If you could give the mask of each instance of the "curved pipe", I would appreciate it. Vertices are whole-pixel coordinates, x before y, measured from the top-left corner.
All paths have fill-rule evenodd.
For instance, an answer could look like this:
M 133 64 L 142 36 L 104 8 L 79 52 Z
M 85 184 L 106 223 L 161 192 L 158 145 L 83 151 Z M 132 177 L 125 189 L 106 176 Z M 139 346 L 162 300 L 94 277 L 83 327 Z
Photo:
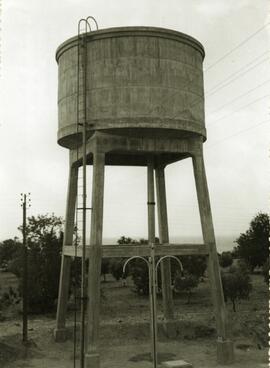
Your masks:
M 86 19 L 87 23 L 88 21 L 88 19 L 92 19 L 94 22 L 96 26 L 97 31 L 99 28 L 98 29 L 98 24 L 96 20 L 93 16 L 88 16 Z M 90 28 L 90 25 L 89 26 Z
M 91 27 L 87 19 L 83 19 L 83 18 L 79 20 L 78 25 L 78 35 L 82 34 L 81 33 L 81 23 L 85 22 L 83 23 L 85 23 L 85 28 L 84 33 L 87 33 L 89 27 L 89 31 L 91 32 Z
M 149 267 L 149 263 L 144 257 L 140 256 L 133 256 L 131 257 L 124 263 L 123 268 L 123 275 L 125 272 L 125 270 L 128 263 L 132 260 L 136 258 L 138 258 L 144 260 L 147 264 Z
M 175 259 L 178 263 L 180 267 L 182 273 L 183 271 L 183 266 L 181 262 L 176 256 L 170 255 L 166 255 L 162 257 L 158 260 L 158 261 L 156 265 L 156 271 L 158 267 L 158 266 L 162 260 L 164 260 L 166 258 L 171 258 Z

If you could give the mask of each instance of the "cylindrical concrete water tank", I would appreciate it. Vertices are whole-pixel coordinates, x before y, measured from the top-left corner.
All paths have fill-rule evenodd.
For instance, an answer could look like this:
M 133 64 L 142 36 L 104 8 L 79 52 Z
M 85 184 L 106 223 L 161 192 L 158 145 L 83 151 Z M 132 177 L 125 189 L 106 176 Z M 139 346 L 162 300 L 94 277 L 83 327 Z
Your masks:
M 204 98 L 202 65 L 204 56 L 204 49 L 198 41 L 187 35 L 171 30 L 149 27 L 123 27 L 99 30 L 87 33 L 87 75 L 86 90 L 87 122 L 90 129 L 89 135 L 99 130 L 111 133 L 145 136 L 180 137 L 196 134 L 206 138 L 204 119 Z M 68 148 L 74 148 L 81 140 L 81 135 L 77 129 L 77 111 L 78 37 L 73 37 L 58 47 L 56 57 L 59 67 L 58 105 L 59 115 L 58 144 Z

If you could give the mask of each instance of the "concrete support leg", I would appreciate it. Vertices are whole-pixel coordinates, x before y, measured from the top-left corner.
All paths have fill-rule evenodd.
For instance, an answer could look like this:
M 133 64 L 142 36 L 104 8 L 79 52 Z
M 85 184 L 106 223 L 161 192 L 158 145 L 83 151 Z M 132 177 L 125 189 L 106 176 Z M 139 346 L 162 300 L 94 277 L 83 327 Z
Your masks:
M 161 262 L 162 289 L 163 302 L 164 320 L 164 326 L 165 334 L 170 338 L 176 338 L 176 331 L 174 317 L 174 312 L 173 299 L 171 287 L 171 265 L 169 259 L 166 259 Z M 159 225 L 159 236 L 160 244 L 164 244 L 169 243 L 168 221 L 167 212 L 166 194 L 165 179 L 165 172 L 164 167 L 158 167 L 155 171 L 156 178 L 157 196 L 158 223 Z
M 214 308 L 217 327 L 218 340 L 217 341 L 217 355 L 218 363 L 223 364 L 231 364 L 233 361 L 233 345 L 228 336 L 228 322 L 225 305 L 222 286 L 216 247 L 214 231 L 212 219 L 210 203 L 203 157 L 202 153 L 193 157 L 193 165 L 196 187 L 203 235 L 204 243 L 209 246 L 208 269 L 211 286 L 212 296 Z
M 103 212 L 104 190 L 104 175 L 105 153 L 94 152 L 92 192 L 92 208 L 91 231 L 90 245 L 91 245 L 89 260 L 88 285 L 88 296 L 87 327 L 85 362 L 85 368 L 99 368 L 100 364 L 100 358 L 98 349 L 99 331 L 100 290 L 100 281 L 101 259 L 102 230 L 103 228 Z
M 61 270 L 60 277 L 58 299 L 56 322 L 56 328 L 54 332 L 55 341 L 60 342 L 65 341 L 66 337 L 66 331 L 65 326 L 66 314 L 68 298 L 70 278 L 70 270 L 71 258 L 62 254 Z M 70 167 L 69 180 L 67 198 L 67 202 L 65 223 L 63 245 L 72 245 L 74 228 L 75 210 L 77 194 L 78 168 L 76 167 Z

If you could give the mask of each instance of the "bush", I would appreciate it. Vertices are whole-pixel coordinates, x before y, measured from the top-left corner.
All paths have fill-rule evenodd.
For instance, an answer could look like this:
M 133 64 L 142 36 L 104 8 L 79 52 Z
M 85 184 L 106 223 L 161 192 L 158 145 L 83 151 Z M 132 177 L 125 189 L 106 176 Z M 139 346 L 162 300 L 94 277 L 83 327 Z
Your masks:
M 203 277 L 207 267 L 207 261 L 206 256 L 194 255 L 190 256 L 180 256 L 179 259 L 180 259 L 183 266 L 184 272 L 185 272 L 190 275 L 196 276 L 198 280 L 202 277 Z
M 236 267 L 232 266 L 229 270 L 229 272 L 222 272 L 221 274 L 225 303 L 229 298 L 233 305 L 233 311 L 236 312 L 236 304 L 237 300 L 248 299 L 250 293 L 252 289 L 251 279 L 248 273 L 248 269 L 243 266 L 241 267 Z
M 15 258 L 22 247 L 22 244 L 16 236 L 14 239 L 8 239 L 1 242 L 0 243 L 0 267 L 2 267 L 6 270 L 8 269 L 8 265 L 10 261 L 11 261 Z
M 62 229 L 62 220 L 54 215 L 38 215 L 40 216 L 28 218 L 27 232 L 28 240 L 28 290 L 29 312 L 38 313 L 44 313 L 54 310 L 56 300 L 58 295 L 58 286 L 61 261 L 61 253 L 63 236 Z M 19 290 L 21 294 L 23 281 L 22 252 L 20 251 L 16 258 L 10 264 L 10 271 L 14 273 L 19 279 Z
M 135 291 L 140 295 L 149 295 L 149 273 L 147 263 L 139 259 L 135 259 L 130 267 L 129 271 L 128 272 L 132 277 L 135 287 Z
M 145 295 L 149 295 L 149 273 L 148 268 L 146 264 L 143 260 L 139 259 L 135 259 L 128 264 L 126 275 L 127 274 L 131 275 L 133 281 L 135 286 L 135 290 L 138 294 Z M 188 274 L 186 282 L 192 283 L 197 286 L 200 278 L 204 275 L 207 265 L 206 256 L 183 256 L 179 257 L 179 258 L 187 275 Z M 147 240 L 141 238 L 139 242 L 130 238 L 123 236 L 117 241 L 120 245 L 127 244 L 132 244 L 136 245 L 143 244 L 148 244 Z M 179 277 L 180 272 L 178 261 L 171 259 L 171 282 L 173 285 L 175 277 Z M 118 264 L 113 262 L 111 266 L 111 272 L 116 279 L 121 277 L 119 272 L 122 272 L 122 265 L 125 260 L 123 260 Z M 157 279 L 158 289 L 161 290 L 161 267 L 159 267 L 157 273 Z M 155 237 L 155 243 L 158 244 L 159 243 L 159 239 Z M 156 257 L 156 262 L 158 261 L 159 257 Z M 190 298 L 190 294 L 189 292 L 188 301 Z
M 222 252 L 219 258 L 219 263 L 221 267 L 225 268 L 231 266 L 233 262 L 233 258 L 231 252 L 227 251 L 223 252 Z
M 113 277 L 118 281 L 123 277 L 123 267 L 125 260 L 121 258 L 115 258 L 111 260 L 110 265 L 110 271 Z
M 186 273 L 182 276 L 183 275 L 177 275 L 174 281 L 174 291 L 179 292 L 186 292 L 188 296 L 187 301 L 188 305 L 190 302 L 191 292 L 194 288 L 198 286 L 199 282 L 199 278 L 197 276 L 189 274 L 190 273 Z
M 3 292 L 0 296 L 0 310 L 11 305 L 14 305 L 19 303 L 21 299 L 18 291 L 15 291 L 14 288 L 10 287 L 9 286 L 8 291 Z

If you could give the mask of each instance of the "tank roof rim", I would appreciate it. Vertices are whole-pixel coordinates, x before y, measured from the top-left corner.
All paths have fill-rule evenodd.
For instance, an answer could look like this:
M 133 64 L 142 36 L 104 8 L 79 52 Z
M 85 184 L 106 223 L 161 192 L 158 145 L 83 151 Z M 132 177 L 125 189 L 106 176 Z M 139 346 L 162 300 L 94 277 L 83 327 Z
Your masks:
M 162 38 L 174 39 L 178 39 L 184 41 L 192 47 L 196 48 L 201 54 L 204 59 L 205 51 L 203 45 L 198 40 L 191 36 L 182 32 L 170 29 L 160 27 L 136 26 L 127 26 L 125 27 L 116 27 L 106 28 L 94 31 L 87 32 L 87 37 L 96 39 L 109 38 L 115 36 L 116 34 L 124 36 L 128 33 L 135 35 L 133 36 L 140 35 L 141 32 L 145 33 L 142 35 L 155 36 L 159 36 Z M 78 36 L 73 36 L 60 44 L 56 50 L 56 62 L 68 46 L 68 48 L 76 46 L 77 42 Z

